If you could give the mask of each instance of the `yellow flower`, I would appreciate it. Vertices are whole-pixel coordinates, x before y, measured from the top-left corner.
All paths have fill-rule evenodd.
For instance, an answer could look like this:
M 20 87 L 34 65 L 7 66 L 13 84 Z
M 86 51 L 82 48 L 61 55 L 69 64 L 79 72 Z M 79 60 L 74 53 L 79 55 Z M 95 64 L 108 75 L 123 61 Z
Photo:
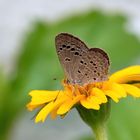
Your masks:
M 49 91 L 47 90 L 34 90 L 29 93 L 29 94 L 32 98 L 30 103 L 28 104 L 27 105 L 28 110 L 32 111 L 33 110 L 40 107 L 41 108 L 35 119 L 35 123 L 40 121 L 44 122 L 48 115 L 50 114 L 52 119 L 54 119 L 59 115 L 63 116 L 64 115 L 74 107 L 74 105 L 80 104 L 84 107 L 88 109 L 100 110 L 100 105 L 104 103 L 107 103 L 110 97 L 114 102 L 118 102 L 120 98 L 127 97 L 125 96 L 130 95 L 134 97 L 140 97 L 140 65 L 136 65 L 138 66 L 132 66 L 116 72 L 110 76 L 109 76 L 108 80 L 100 82 L 97 82 L 89 84 L 83 86 L 77 85 L 68 84 L 65 80 L 63 82 L 64 90 Z

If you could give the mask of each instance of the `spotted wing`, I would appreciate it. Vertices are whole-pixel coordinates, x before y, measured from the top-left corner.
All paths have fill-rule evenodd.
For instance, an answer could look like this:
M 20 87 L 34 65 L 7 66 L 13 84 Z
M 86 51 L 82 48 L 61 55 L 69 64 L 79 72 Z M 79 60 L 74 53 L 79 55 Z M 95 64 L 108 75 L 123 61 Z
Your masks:
M 108 56 L 102 49 L 98 48 L 93 48 L 89 49 L 86 55 L 82 58 L 81 57 L 79 69 L 77 72 L 78 73 L 82 73 L 82 78 L 79 74 L 79 77 L 81 81 L 82 84 L 86 84 L 90 83 L 103 81 L 107 80 L 108 74 L 109 64 L 110 66 L 109 62 L 109 58 Z
M 78 81 L 80 82 L 76 74 L 77 73 L 75 73 L 79 66 L 79 62 L 81 59 L 81 58 L 88 50 L 87 46 L 80 40 L 77 38 L 69 34 L 65 33 L 61 33 L 57 35 L 55 39 L 56 48 L 59 59 L 62 66 L 64 70 L 66 76 L 71 83 L 78 83 Z
M 81 85 L 93 82 L 99 81 L 103 81 L 107 76 L 109 64 L 109 59 L 106 53 L 102 50 L 98 48 L 93 48 L 89 49 L 81 40 L 69 34 L 65 33 L 60 33 L 62 34 L 57 35 L 55 40 L 57 53 L 59 57 L 60 62 L 64 70 L 66 76 L 70 83 L 75 84 L 81 84 Z

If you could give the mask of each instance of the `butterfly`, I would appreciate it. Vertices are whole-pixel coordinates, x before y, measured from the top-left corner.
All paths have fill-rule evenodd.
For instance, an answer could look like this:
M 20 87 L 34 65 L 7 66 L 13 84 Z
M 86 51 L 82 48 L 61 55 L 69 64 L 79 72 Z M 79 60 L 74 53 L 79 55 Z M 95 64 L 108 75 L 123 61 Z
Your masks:
M 66 33 L 60 33 L 55 37 L 55 41 L 56 49 L 60 62 L 64 70 L 65 75 L 68 83 L 73 84 L 83 85 L 95 82 L 98 82 L 106 80 L 108 76 L 108 72 L 109 66 L 110 65 L 109 58 L 106 52 L 99 48 L 88 48 L 86 44 L 78 38 L 70 34 Z

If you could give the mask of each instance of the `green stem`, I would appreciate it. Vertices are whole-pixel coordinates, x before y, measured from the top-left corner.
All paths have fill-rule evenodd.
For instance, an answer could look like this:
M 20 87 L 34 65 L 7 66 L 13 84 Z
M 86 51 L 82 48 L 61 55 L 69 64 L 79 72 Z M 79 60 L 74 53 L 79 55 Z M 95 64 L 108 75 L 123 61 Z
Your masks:
M 106 123 L 109 117 L 110 113 L 110 102 L 109 102 L 105 104 L 103 104 L 101 105 L 100 110 L 87 109 L 83 107 L 80 105 L 76 107 L 79 113 L 79 114 L 83 120 L 87 125 L 89 125 L 93 131 L 95 135 L 96 140 L 107 140 L 106 125 Z
M 108 140 L 106 130 L 105 124 L 101 124 L 103 123 L 97 125 L 92 127 L 92 129 L 95 135 L 96 140 Z

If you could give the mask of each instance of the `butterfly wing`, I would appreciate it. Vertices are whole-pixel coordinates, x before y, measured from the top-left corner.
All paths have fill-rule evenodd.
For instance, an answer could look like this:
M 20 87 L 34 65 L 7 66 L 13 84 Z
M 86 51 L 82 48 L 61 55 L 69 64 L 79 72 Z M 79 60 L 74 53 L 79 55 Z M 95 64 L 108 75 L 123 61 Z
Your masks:
M 62 66 L 64 70 L 66 76 L 70 82 L 74 83 L 78 83 L 79 79 L 77 79 L 77 74 L 76 76 L 75 72 L 78 68 L 79 60 L 81 59 L 82 55 L 86 53 L 88 50 L 87 46 L 80 40 L 77 38 L 69 34 L 65 33 L 60 33 L 62 34 L 58 34 L 55 39 L 56 48 L 59 59 Z
M 82 65 L 85 65 L 84 70 L 81 71 L 83 75 L 83 77 L 81 77 L 82 84 L 96 82 L 104 81 L 107 80 L 108 75 L 108 71 L 110 63 L 109 62 L 109 58 L 108 56 L 102 49 L 98 48 L 92 48 L 88 50 L 88 51 L 84 58 L 83 56 L 81 63 L 82 61 L 84 62 L 80 64 L 79 69 L 79 70 L 82 69 Z
M 75 84 L 81 84 L 81 85 L 97 81 L 101 81 L 106 78 L 108 70 L 109 64 L 109 59 L 106 53 L 102 50 L 98 48 L 94 48 L 90 49 L 79 39 L 69 34 L 65 33 L 61 33 L 56 36 L 55 41 L 57 53 L 61 64 L 64 70 L 66 76 L 70 83 Z

